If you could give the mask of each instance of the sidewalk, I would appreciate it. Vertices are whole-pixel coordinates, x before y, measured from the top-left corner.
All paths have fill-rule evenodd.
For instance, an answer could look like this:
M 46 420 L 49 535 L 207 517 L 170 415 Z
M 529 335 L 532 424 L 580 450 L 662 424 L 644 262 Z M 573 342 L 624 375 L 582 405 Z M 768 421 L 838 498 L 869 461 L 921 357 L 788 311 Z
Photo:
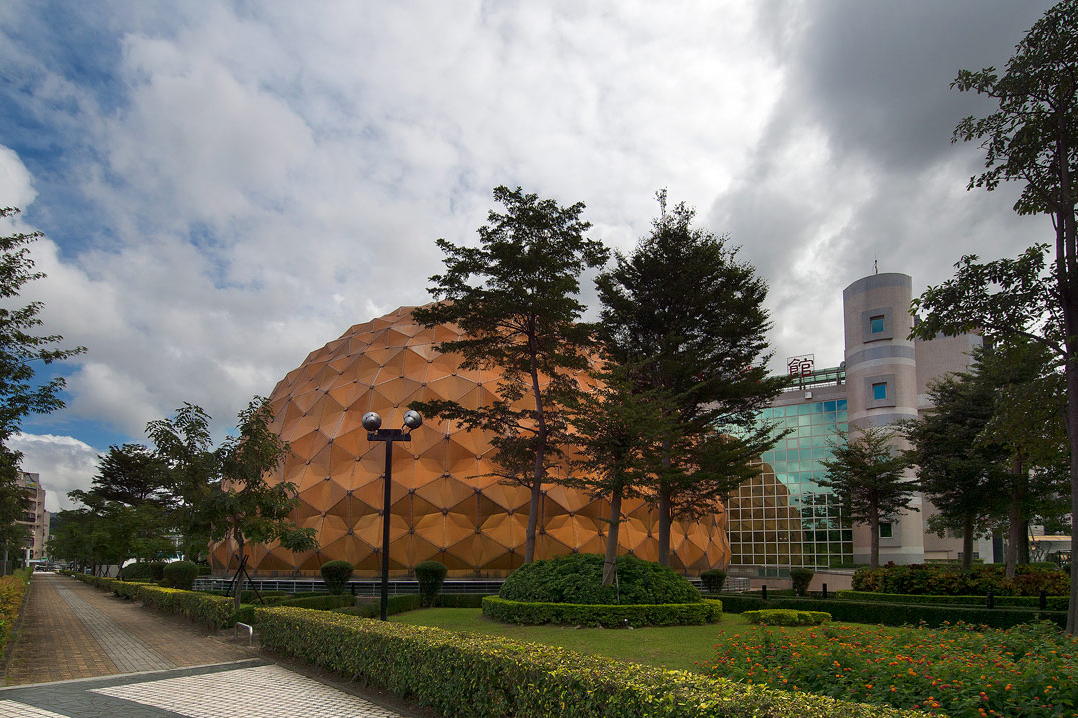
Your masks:
M 0 718 L 251 718 L 401 718 L 401 714 L 261 658 L 237 645 L 231 645 L 185 619 L 162 614 L 67 577 L 35 573 L 21 629 L 5 676 L 7 687 L 0 689 Z

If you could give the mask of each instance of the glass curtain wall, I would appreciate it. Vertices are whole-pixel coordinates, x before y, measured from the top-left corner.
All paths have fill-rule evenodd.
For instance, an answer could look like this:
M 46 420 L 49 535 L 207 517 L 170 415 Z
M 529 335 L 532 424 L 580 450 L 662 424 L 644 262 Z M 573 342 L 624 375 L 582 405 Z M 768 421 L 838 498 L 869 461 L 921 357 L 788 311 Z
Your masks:
M 758 477 L 742 485 L 730 499 L 728 530 L 732 553 L 732 563 L 763 566 L 766 573 L 778 574 L 778 568 L 795 566 L 826 567 L 852 563 L 852 529 L 844 527 L 841 508 L 835 496 L 816 482 L 826 474 L 819 460 L 831 457 L 827 442 L 847 428 L 847 400 L 836 400 L 765 409 L 760 416 L 761 420 L 772 420 L 779 430 L 793 430 L 760 458 L 761 471 Z

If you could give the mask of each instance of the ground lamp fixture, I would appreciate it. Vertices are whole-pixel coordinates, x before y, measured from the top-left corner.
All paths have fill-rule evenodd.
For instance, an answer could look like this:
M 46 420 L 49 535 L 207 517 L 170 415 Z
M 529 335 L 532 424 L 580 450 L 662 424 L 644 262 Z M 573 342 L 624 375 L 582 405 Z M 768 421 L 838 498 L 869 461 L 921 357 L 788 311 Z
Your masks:
M 380 616 L 382 621 L 387 621 L 389 558 L 390 518 L 391 496 L 392 456 L 393 442 L 410 442 L 410 433 L 421 426 L 423 421 L 422 416 L 414 410 L 409 410 L 404 414 L 403 421 L 408 430 L 398 429 L 381 429 L 382 419 L 376 412 L 367 412 L 362 418 L 362 425 L 368 432 L 368 441 L 383 441 L 386 447 L 385 456 L 382 547 Z

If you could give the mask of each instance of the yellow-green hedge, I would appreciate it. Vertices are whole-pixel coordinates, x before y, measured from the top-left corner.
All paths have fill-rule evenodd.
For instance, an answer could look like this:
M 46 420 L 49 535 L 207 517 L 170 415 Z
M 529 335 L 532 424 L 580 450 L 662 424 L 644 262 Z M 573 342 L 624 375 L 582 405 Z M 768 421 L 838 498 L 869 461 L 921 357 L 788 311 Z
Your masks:
M 13 634 L 28 583 L 28 574 L 21 575 L 11 575 L 0 578 L 0 656 L 2 656 L 9 640 Z
M 97 587 L 112 591 L 115 595 L 141 601 L 144 605 L 168 612 L 183 615 L 212 628 L 217 628 L 233 625 L 234 599 L 205 593 L 166 588 L 141 582 L 127 582 L 112 578 L 91 576 L 86 574 L 72 573 L 73 577 Z
M 512 715 L 516 718 L 599 718 L 685 718 L 701 716 L 726 718 L 910 718 L 925 714 L 846 702 L 808 694 L 798 694 L 711 678 L 684 671 L 672 671 L 496 637 L 454 633 L 435 628 L 377 621 L 334 613 L 314 612 L 296 608 L 257 608 L 259 630 L 263 647 L 369 683 L 460 718 Z

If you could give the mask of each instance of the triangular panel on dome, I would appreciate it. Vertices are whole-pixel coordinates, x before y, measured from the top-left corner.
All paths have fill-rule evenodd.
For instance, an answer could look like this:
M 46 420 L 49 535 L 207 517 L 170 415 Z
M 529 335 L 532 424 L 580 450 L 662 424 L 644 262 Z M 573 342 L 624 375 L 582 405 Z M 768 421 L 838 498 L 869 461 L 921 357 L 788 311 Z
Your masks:
M 324 394 L 317 386 L 312 386 L 311 388 L 293 392 L 291 398 L 291 402 L 299 408 L 305 415 Z
M 301 553 L 295 555 L 295 565 L 298 570 L 306 572 L 319 572 L 322 564 L 333 559 L 321 556 L 321 549 Z
M 475 389 L 475 383 L 464 378 L 454 373 L 450 374 L 427 382 L 428 396 L 433 399 L 444 399 L 450 401 L 459 401 L 467 394 Z
M 406 406 L 412 400 L 414 396 L 422 387 L 418 381 L 404 377 L 397 377 L 388 381 L 375 383 L 374 391 L 383 396 L 394 407 Z
M 326 561 L 331 560 L 342 560 L 347 561 L 355 566 L 373 553 L 371 548 L 355 536 L 346 534 L 321 547 L 322 558 Z
M 591 502 L 587 493 L 581 490 L 569 488 L 564 486 L 556 485 L 547 485 L 545 491 L 545 495 L 548 500 L 554 502 L 565 511 L 572 512 L 576 512 Z
M 331 463 L 329 469 L 330 478 L 346 488 L 352 488 L 354 481 L 354 477 L 358 464 L 357 460 L 342 449 L 337 449 L 336 444 L 332 455 L 334 459 Z
M 364 399 L 365 395 L 371 389 L 368 385 L 353 381 L 347 381 L 329 390 L 329 396 L 333 398 L 337 403 L 346 408 L 346 414 L 354 411 L 353 406 L 358 402 Z M 359 425 L 358 420 L 354 425 L 350 425 L 345 430 L 352 428 Z
M 407 446 L 409 451 L 414 454 L 425 455 L 436 455 L 444 458 L 446 450 L 446 436 L 442 433 L 425 423 L 421 427 L 411 432 L 411 439 Z
M 654 537 L 646 540 L 634 548 L 630 553 L 636 557 L 646 561 L 658 562 L 658 541 Z
M 414 528 L 416 534 L 437 547 L 447 547 L 457 543 L 475 534 L 475 524 L 466 517 L 451 513 L 443 514 L 437 513 L 416 517 Z
M 506 510 L 520 511 L 526 516 L 530 499 L 529 490 L 522 486 L 497 483 L 482 489 L 482 495 Z
M 353 528 L 354 534 L 374 548 L 382 544 L 382 517 L 376 514 L 359 517 Z M 391 512 L 390 517 L 390 543 L 409 533 L 409 522 L 403 517 Z
M 442 477 L 416 488 L 416 494 L 435 505 L 448 508 L 458 503 L 466 498 L 474 495 L 474 490 L 462 482 L 451 477 Z
M 648 539 L 650 534 L 646 523 L 640 519 L 635 517 L 629 517 L 620 525 L 618 541 L 620 548 L 626 551 L 636 549 Z
M 523 565 L 523 554 L 519 552 L 507 552 L 500 555 L 481 565 L 480 570 L 484 572 L 498 572 L 506 575 L 519 568 Z
M 445 355 L 440 355 L 436 354 L 429 364 L 425 377 L 425 381 L 428 385 L 433 382 L 443 378 L 451 376 L 455 373 L 457 365 L 456 363 L 447 359 Z
M 311 460 L 329 444 L 329 438 L 320 431 L 314 430 L 290 442 L 289 447 L 293 456 L 306 461 Z
M 559 541 L 555 538 L 548 534 L 540 533 L 536 538 L 536 558 L 549 559 L 567 555 L 574 553 L 573 548 Z
M 270 550 L 264 558 L 258 562 L 254 569 L 254 573 L 287 572 L 291 572 L 295 566 L 295 556 L 289 551 L 277 545 Z
M 328 507 L 337 503 L 346 495 L 346 491 L 342 486 L 331 480 L 323 480 L 308 484 L 299 486 L 299 498 L 304 502 L 322 511 L 326 511 Z
M 486 517 L 481 526 L 481 534 L 496 542 L 506 549 L 523 547 L 525 543 L 527 518 L 526 514 L 518 514 L 510 515 L 503 512 Z
M 450 460 L 454 460 L 457 456 L 478 457 L 485 457 L 488 461 L 492 460 L 493 456 L 485 456 L 491 449 L 490 440 L 493 436 L 492 432 L 481 430 L 471 430 L 457 429 L 451 433 L 449 450 Z

